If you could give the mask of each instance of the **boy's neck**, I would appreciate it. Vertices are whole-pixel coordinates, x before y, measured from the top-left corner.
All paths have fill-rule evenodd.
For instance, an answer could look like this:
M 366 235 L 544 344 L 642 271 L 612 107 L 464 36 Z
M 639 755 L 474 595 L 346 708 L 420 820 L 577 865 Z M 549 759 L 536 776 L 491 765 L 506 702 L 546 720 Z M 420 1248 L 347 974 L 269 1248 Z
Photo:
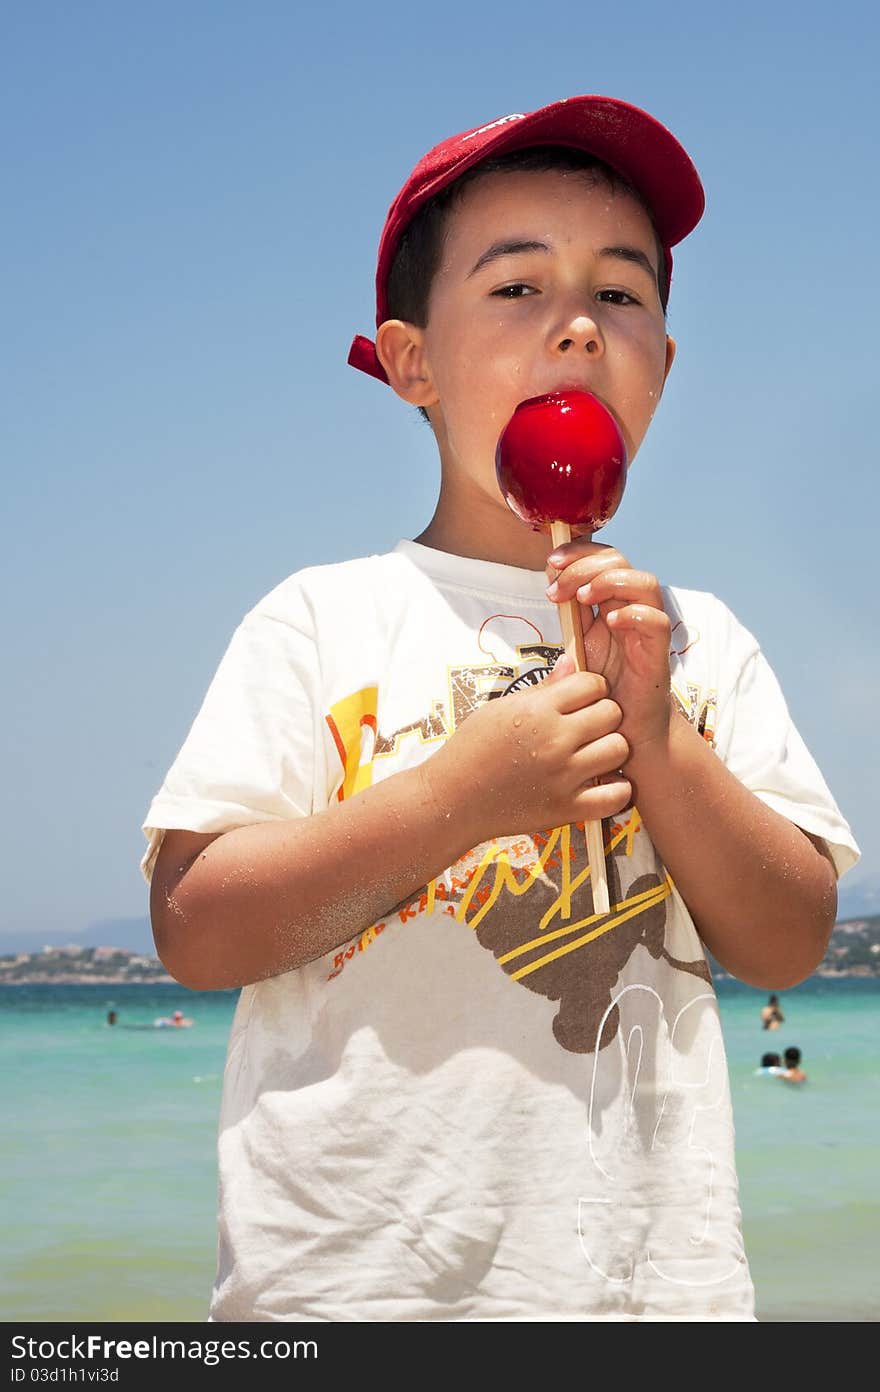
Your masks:
M 488 561 L 535 571 L 545 572 L 547 557 L 553 548 L 549 533 L 535 532 L 513 514 L 501 500 L 498 504 L 479 494 L 466 498 L 453 498 L 449 490 L 442 488 L 433 517 L 426 527 L 414 540 L 419 544 L 462 557 Z

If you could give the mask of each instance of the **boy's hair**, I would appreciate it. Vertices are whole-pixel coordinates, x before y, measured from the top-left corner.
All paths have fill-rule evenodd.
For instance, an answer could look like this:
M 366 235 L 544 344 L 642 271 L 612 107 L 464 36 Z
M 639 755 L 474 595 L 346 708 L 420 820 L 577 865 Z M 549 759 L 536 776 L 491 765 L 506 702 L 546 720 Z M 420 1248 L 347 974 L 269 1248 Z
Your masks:
M 595 95 L 566 98 L 529 113 L 513 113 L 450 137 L 432 148 L 417 163 L 390 206 L 380 238 L 376 274 L 376 326 L 388 319 L 388 278 L 402 238 L 422 208 L 459 182 L 477 166 L 515 151 L 546 147 L 583 153 L 609 171 L 614 171 L 615 187 L 631 188 L 648 211 L 662 251 L 661 262 L 666 295 L 672 271 L 672 249 L 697 226 L 705 206 L 704 190 L 693 162 L 673 134 L 650 114 L 616 98 Z M 376 351 L 375 341 L 356 333 L 348 352 L 349 364 L 387 384 L 388 377 Z
M 389 318 L 397 318 L 423 328 L 427 325 L 431 290 L 442 258 L 450 217 L 468 186 L 483 175 L 525 172 L 572 172 L 589 176 L 592 182 L 603 181 L 613 193 L 627 193 L 639 203 L 649 219 L 654 237 L 658 268 L 658 291 L 665 315 L 668 302 L 670 282 L 666 256 L 650 210 L 632 183 L 605 163 L 587 152 L 566 147 L 545 145 L 525 148 L 488 158 L 469 169 L 420 208 L 402 234 L 387 277 L 387 312 Z M 419 414 L 428 422 L 428 411 L 419 406 Z
M 387 309 L 389 318 L 398 318 L 422 327 L 426 326 L 431 288 L 441 260 L 450 214 L 468 186 L 479 177 L 486 174 L 528 172 L 572 172 L 588 174 L 596 181 L 603 180 L 612 192 L 625 192 L 637 200 L 651 222 L 658 262 L 658 288 L 664 312 L 668 304 L 669 280 L 663 248 L 649 208 L 632 184 L 602 161 L 585 152 L 559 146 L 536 146 L 489 158 L 472 167 L 421 207 L 402 235 L 387 278 Z
M 779 1066 L 781 1062 L 780 1054 L 774 1052 L 767 1052 L 762 1055 L 761 1062 L 761 1067 L 768 1067 Z
M 784 1055 L 785 1063 L 791 1067 L 797 1066 L 800 1062 L 801 1058 L 801 1050 L 795 1046 L 789 1046 L 784 1051 Z

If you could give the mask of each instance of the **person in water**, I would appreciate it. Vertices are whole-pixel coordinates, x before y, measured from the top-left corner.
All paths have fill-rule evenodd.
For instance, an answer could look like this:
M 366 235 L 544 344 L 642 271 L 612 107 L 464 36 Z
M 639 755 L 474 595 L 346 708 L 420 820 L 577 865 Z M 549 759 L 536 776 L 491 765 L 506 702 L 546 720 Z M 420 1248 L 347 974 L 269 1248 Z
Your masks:
M 784 1051 L 784 1067 L 779 1075 L 788 1082 L 795 1083 L 804 1083 L 807 1079 L 807 1075 L 800 1065 L 802 1056 L 800 1048 L 794 1046 L 789 1046 Z
M 756 1076 L 780 1076 L 784 1071 L 781 1057 L 778 1052 L 765 1052 L 761 1058 L 761 1064 L 755 1071 Z
M 192 1019 L 183 1015 L 182 1011 L 178 1009 L 173 1012 L 172 1017 L 160 1017 L 154 1022 L 157 1027 L 185 1027 L 190 1026 L 194 1023 Z
M 761 1010 L 761 1017 L 764 1030 L 774 1030 L 778 1029 L 784 1020 L 784 1016 L 779 1005 L 778 996 L 775 994 L 770 994 L 767 1005 Z

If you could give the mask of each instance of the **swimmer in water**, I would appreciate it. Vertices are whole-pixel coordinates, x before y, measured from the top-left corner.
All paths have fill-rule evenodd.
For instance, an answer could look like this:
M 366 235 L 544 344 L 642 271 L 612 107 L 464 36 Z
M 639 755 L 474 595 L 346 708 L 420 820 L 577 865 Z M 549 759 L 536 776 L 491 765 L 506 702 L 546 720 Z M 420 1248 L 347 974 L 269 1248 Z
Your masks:
M 153 1022 L 156 1027 L 185 1027 L 190 1026 L 194 1023 L 192 1018 L 184 1016 L 179 1009 L 174 1011 L 171 1017 L 160 1017 Z
M 780 1054 L 776 1052 L 766 1052 L 762 1055 L 760 1067 L 755 1070 L 755 1076 L 779 1076 L 783 1074 L 785 1070 L 782 1066 L 782 1060 Z
M 793 1083 L 801 1083 L 806 1081 L 807 1076 L 804 1070 L 800 1067 L 801 1057 L 801 1050 L 795 1046 L 789 1046 L 784 1051 L 784 1067 L 779 1075 L 786 1081 Z
M 778 1029 L 784 1020 L 784 1016 L 779 1005 L 777 994 L 770 994 L 767 1005 L 761 1010 L 761 1017 L 764 1029 L 771 1030 Z

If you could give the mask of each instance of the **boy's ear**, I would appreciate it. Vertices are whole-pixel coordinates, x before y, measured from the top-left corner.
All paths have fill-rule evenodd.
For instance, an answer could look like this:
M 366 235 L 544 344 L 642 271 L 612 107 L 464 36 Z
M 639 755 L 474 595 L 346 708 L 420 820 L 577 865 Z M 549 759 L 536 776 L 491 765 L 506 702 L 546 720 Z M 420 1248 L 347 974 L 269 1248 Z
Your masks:
M 435 404 L 438 399 L 433 383 L 424 348 L 424 331 L 414 324 L 398 319 L 388 319 L 379 326 L 376 336 L 376 352 L 394 392 L 410 405 L 425 407 Z
M 667 334 L 666 339 L 666 356 L 663 383 L 665 383 L 674 360 L 676 352 L 676 343 L 674 339 Z

